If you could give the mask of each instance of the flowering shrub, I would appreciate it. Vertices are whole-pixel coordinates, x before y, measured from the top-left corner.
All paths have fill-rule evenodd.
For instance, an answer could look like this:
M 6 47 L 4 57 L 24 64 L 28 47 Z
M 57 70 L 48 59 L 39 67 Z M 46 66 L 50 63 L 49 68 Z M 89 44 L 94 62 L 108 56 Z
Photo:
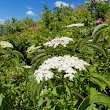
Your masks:
M 89 0 L 90 2 L 85 5 L 82 5 L 73 10 L 71 7 L 60 6 L 62 7 L 56 7 L 51 11 L 45 6 L 40 20 L 36 22 L 31 19 L 27 18 L 21 21 L 14 18 L 13 17 L 11 21 L 7 21 L 5 25 L 0 25 L 0 110 L 39 110 L 110 110 L 110 78 L 109 74 L 110 70 L 110 25 L 109 27 L 110 21 L 110 5 L 105 1 L 100 2 L 95 0 Z

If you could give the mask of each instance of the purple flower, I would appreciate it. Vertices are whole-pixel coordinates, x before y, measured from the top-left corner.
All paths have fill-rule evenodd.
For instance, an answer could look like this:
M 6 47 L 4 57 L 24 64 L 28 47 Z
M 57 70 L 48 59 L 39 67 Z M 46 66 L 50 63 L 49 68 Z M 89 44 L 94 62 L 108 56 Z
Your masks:
M 79 11 L 81 12 L 85 12 L 86 10 L 87 9 L 83 8 Z
M 34 26 L 33 29 L 36 30 L 38 29 L 38 26 Z
M 103 20 L 99 18 L 99 19 L 96 20 L 96 23 L 104 23 L 104 21 Z

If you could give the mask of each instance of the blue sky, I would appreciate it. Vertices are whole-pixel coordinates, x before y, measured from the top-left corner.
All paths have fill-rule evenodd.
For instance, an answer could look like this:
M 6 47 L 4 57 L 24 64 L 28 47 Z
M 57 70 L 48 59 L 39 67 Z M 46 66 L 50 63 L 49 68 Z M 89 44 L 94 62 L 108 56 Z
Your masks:
M 5 21 L 3 20 L 11 19 L 13 17 L 17 18 L 18 20 L 25 19 L 23 18 L 28 17 L 33 18 L 33 20 L 37 21 L 39 17 L 39 15 L 42 11 L 43 9 L 43 5 L 45 4 L 47 5 L 49 9 L 51 9 L 56 6 L 60 6 L 60 4 L 66 5 L 67 6 L 69 4 L 74 8 L 80 5 L 80 4 L 84 4 L 85 0 L 0 0 L 0 23 L 2 23 Z

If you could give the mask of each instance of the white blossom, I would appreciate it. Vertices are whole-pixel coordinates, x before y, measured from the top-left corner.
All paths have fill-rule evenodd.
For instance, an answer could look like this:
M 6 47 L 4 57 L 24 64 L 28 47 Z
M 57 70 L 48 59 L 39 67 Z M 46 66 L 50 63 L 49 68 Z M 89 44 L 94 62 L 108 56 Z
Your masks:
M 72 27 L 77 26 L 75 27 L 80 27 L 84 26 L 84 23 L 79 23 L 75 24 L 71 24 L 66 26 L 67 27 Z
M 34 51 L 42 46 L 40 46 L 35 47 L 35 45 L 31 45 L 33 46 L 28 47 L 26 52 L 29 53 L 31 53 L 36 52 Z
M 13 48 L 13 45 L 7 41 L 0 41 L 0 46 L 3 48 L 8 48 L 6 47 Z
M 70 81 L 73 81 L 74 75 L 75 74 L 70 73 L 69 74 L 65 74 L 64 77 L 65 78 L 69 77 Z
M 79 57 L 76 57 L 72 56 L 72 57 L 69 55 L 64 55 L 66 56 L 61 57 L 63 56 L 49 58 L 43 62 L 43 63 L 39 68 L 38 70 L 35 70 L 34 74 L 38 83 L 44 79 L 47 81 L 49 79 L 53 78 L 54 74 L 51 70 L 52 69 L 57 69 L 59 73 L 60 72 L 65 71 L 66 74 L 64 74 L 64 78 L 67 78 L 67 76 L 70 80 L 71 81 L 73 80 L 75 72 L 76 74 L 78 69 L 79 71 L 83 70 L 86 70 L 85 66 L 84 68 L 85 65 L 89 66 L 90 65 L 86 62 L 80 59 L 77 58 Z
M 59 45 L 63 45 L 65 48 L 68 43 L 69 45 L 69 42 L 73 42 L 73 39 L 68 37 L 60 37 L 62 38 L 57 37 L 53 39 L 52 40 L 46 43 L 44 43 L 44 46 L 53 47 L 55 48 Z

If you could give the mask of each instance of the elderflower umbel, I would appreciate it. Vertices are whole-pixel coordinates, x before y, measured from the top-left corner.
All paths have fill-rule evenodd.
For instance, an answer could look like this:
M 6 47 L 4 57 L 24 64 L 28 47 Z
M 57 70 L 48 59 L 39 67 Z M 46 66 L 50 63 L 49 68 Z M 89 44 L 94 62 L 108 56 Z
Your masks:
M 13 45 L 7 41 L 1 41 L 0 44 L 1 47 L 4 48 L 10 47 L 8 48 L 13 48 Z
M 49 58 L 43 62 L 43 63 L 39 68 L 38 70 L 35 70 L 34 74 L 38 83 L 44 79 L 47 81 L 49 79 L 53 78 L 54 74 L 50 69 L 57 69 L 59 73 L 60 72 L 65 71 L 66 74 L 64 74 L 64 78 L 67 78 L 68 77 L 70 81 L 72 81 L 74 77 L 74 74 L 77 73 L 77 70 L 86 70 L 85 66 L 84 68 L 85 65 L 89 66 L 90 65 L 86 62 L 80 59 L 77 58 L 79 57 L 76 57 L 72 56 L 72 57 L 69 55 L 64 55 L 66 56 L 61 57 L 63 56 Z
M 73 42 L 73 39 L 68 37 L 60 37 L 62 38 L 57 37 L 55 38 L 50 41 L 46 43 L 44 43 L 44 46 L 52 47 L 56 48 L 57 46 L 61 44 L 61 46 L 62 44 L 65 48 L 68 43 L 69 45 L 69 42 Z
M 79 23 L 75 24 L 68 25 L 65 27 L 72 27 L 77 26 L 75 27 L 80 27 L 84 26 L 84 23 Z

